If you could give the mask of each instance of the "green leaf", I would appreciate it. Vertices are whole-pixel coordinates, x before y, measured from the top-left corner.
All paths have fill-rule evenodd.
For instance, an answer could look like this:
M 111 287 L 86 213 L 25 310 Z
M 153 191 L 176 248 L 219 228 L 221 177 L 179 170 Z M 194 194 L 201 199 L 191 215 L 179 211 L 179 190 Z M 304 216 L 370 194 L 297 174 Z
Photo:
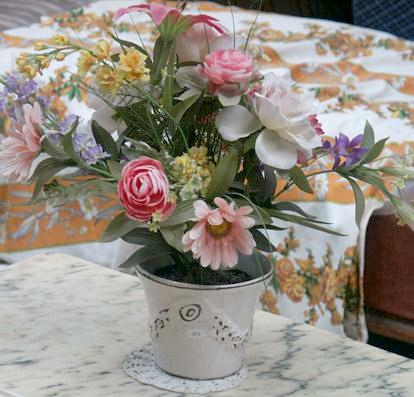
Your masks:
M 353 190 L 355 199 L 355 220 L 358 227 L 360 227 L 360 224 L 365 211 L 365 198 L 363 193 L 360 187 L 357 182 L 355 182 L 352 178 L 346 177 L 346 178 L 350 184 Z
M 263 233 L 256 229 L 250 229 L 250 233 L 251 232 L 256 243 L 256 248 L 262 251 L 267 252 L 274 252 L 277 248 L 272 244 L 271 243 Z
M 365 147 L 371 149 L 371 147 L 373 147 L 375 143 L 375 134 L 371 125 L 367 119 L 366 122 L 364 130 L 364 136 L 360 146 L 363 147 Z
M 140 223 L 127 217 L 123 211 L 111 221 L 104 232 L 101 238 L 101 242 L 109 242 L 121 237 L 137 227 Z
M 56 159 L 52 158 L 48 158 L 40 162 L 37 166 L 30 179 L 29 178 L 29 183 L 36 181 L 31 201 L 34 200 L 39 196 L 42 188 L 48 180 L 54 176 L 60 171 L 64 169 L 68 166 L 66 163 L 61 160 Z
M 255 148 L 256 141 L 258 136 L 259 136 L 260 132 L 256 132 L 258 133 L 251 134 L 245 141 L 243 145 L 243 153 L 245 154 L 249 151 Z
M 120 44 L 122 48 L 125 47 L 131 48 L 130 47 L 134 48 L 143 54 L 147 56 L 149 61 L 152 63 L 148 53 L 147 52 L 144 48 L 137 44 L 136 43 L 121 39 L 118 37 L 110 33 L 111 36 L 114 40 L 115 41 Z
M 42 150 L 48 154 L 53 158 L 61 160 L 64 160 L 69 159 L 68 155 L 61 149 L 59 148 L 55 145 L 45 136 L 43 140 L 42 141 Z
M 139 245 L 161 244 L 165 244 L 163 238 L 159 232 L 153 232 L 149 230 L 145 227 L 137 227 L 122 236 L 122 240 L 132 244 Z
M 382 152 L 386 142 L 389 138 L 384 138 L 375 143 L 374 145 L 366 155 L 360 162 L 359 164 L 365 164 L 370 162 L 376 159 L 381 153 Z
M 151 84 L 154 85 L 158 84 L 161 80 L 162 76 L 162 71 L 165 67 L 169 56 L 169 52 L 171 44 L 171 42 L 164 40 L 161 35 L 155 42 L 153 54 L 153 65 L 151 69 L 150 76 Z
M 188 200 L 178 203 L 174 211 L 169 218 L 159 224 L 162 228 L 182 224 L 187 222 L 194 217 L 194 211 L 193 204 L 196 199 Z
M 277 185 L 277 179 L 275 170 L 271 167 L 266 165 L 264 167 L 264 197 L 265 201 L 267 200 L 271 200 L 274 196 Z
M 218 196 L 225 193 L 229 188 L 234 180 L 238 170 L 239 164 L 239 159 L 238 152 L 232 148 L 220 161 L 216 167 L 209 185 L 206 197 L 209 199 L 213 199 Z
M 94 120 L 93 120 L 91 125 L 92 127 L 92 132 L 97 143 L 101 145 L 106 152 L 111 155 L 112 160 L 117 160 L 119 157 L 118 147 L 117 147 L 116 143 L 109 132 L 107 131 Z
M 377 188 L 381 191 L 389 198 L 391 194 L 386 187 L 382 178 L 377 175 L 377 171 L 369 168 L 363 167 L 358 167 L 352 171 L 348 174 L 353 177 L 369 184 Z M 348 175 L 340 173 L 345 177 Z
M 303 210 L 296 204 L 292 202 L 278 202 L 273 204 L 273 208 L 274 208 L 280 211 L 288 211 L 297 213 L 308 219 L 316 219 L 316 217 L 311 215 L 307 213 Z
M 174 252 L 172 247 L 169 247 L 166 243 L 162 246 L 159 244 L 150 244 L 152 245 L 147 245 L 139 249 L 128 258 L 124 263 L 119 266 L 122 268 L 126 268 L 133 267 L 137 265 L 141 265 L 149 261 L 153 261 L 168 257 Z
M 122 173 L 123 165 L 118 162 L 112 160 L 108 160 L 106 163 L 112 175 L 117 179 L 118 179 L 121 177 Z
M 69 157 L 79 164 L 84 164 L 84 163 L 76 153 L 73 144 L 73 136 L 76 130 L 76 128 L 72 128 L 72 130 L 67 133 L 62 139 L 61 143 L 64 151 Z
M 344 234 L 340 233 L 324 227 L 306 218 L 295 215 L 283 213 L 276 210 L 269 210 L 269 214 L 273 217 L 283 220 L 283 221 L 295 223 L 310 228 L 320 231 L 338 236 L 344 236 Z
M 195 95 L 188 98 L 183 101 L 178 102 L 177 104 L 173 106 L 171 113 L 171 114 L 175 119 L 177 123 L 180 122 L 181 119 L 187 110 L 196 102 L 199 97 L 199 95 Z
M 307 193 L 311 194 L 314 192 L 313 191 L 310 185 L 306 176 L 303 172 L 299 167 L 295 165 L 295 166 L 290 169 L 289 171 L 289 175 L 292 179 L 292 180 L 299 189 Z
M 165 240 L 170 246 L 174 247 L 177 251 L 182 252 L 183 252 L 182 239 L 183 238 L 185 225 L 184 224 L 180 224 L 178 225 L 167 227 L 162 227 L 161 226 L 160 231 Z
M 241 199 L 237 198 L 232 200 L 236 203 L 237 207 L 248 206 L 252 207 L 254 209 L 253 210 L 248 216 L 254 219 L 255 221 L 255 225 L 264 225 L 262 224 L 268 225 L 272 224 L 272 219 L 266 209 L 256 205 L 252 206 L 250 202 L 244 199 Z

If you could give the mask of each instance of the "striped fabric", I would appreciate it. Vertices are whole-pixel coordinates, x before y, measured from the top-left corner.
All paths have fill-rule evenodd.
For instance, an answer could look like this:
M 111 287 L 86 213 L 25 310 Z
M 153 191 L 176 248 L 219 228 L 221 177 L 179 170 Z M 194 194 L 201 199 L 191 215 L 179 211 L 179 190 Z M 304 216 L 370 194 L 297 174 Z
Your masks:
M 85 5 L 92 2 L 94 0 L 0 0 L 0 31 L 15 27 L 26 26 L 39 21 L 42 16 L 54 14 L 67 10 L 71 10 Z

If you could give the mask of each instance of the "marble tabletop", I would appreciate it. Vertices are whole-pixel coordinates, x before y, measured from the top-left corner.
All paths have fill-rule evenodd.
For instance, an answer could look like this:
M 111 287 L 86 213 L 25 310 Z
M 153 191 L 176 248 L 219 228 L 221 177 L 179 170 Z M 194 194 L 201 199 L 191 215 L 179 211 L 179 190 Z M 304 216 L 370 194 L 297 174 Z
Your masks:
M 96 265 L 77 258 L 58 254 L 36 256 L 0 271 L 0 396 L 37 397 L 114 397 L 163 397 L 175 394 L 143 385 L 128 377 L 120 367 L 126 353 L 150 341 L 146 331 L 147 313 L 144 295 L 137 278 Z M 294 323 L 282 317 L 257 311 L 253 338 L 247 349 L 246 361 L 249 367 L 249 377 L 239 388 L 214 394 L 224 397 L 279 396 L 349 397 L 356 396 L 414 396 L 414 361 L 305 325 Z

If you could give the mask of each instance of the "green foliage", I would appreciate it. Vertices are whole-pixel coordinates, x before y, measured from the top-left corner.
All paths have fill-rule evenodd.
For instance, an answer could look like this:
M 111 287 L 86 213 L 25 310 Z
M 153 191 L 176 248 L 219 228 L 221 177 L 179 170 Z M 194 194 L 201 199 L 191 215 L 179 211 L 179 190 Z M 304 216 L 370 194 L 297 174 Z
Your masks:
M 32 200 L 36 200 L 40 193 L 44 184 L 59 172 L 68 167 L 68 164 L 64 161 L 52 158 L 48 158 L 40 162 L 37 166 L 31 177 L 28 182 L 31 184 L 35 182 L 35 185 L 31 201 Z
M 106 131 L 100 124 L 93 120 L 91 126 L 92 128 L 92 132 L 97 143 L 101 145 L 105 151 L 110 155 L 112 160 L 118 160 L 119 156 L 119 151 L 116 143 L 109 132 Z
M 352 188 L 354 193 L 356 210 L 355 211 L 355 220 L 358 227 L 360 227 L 360 224 L 365 211 L 365 198 L 363 193 L 357 182 L 355 182 L 352 178 L 348 177 L 346 177 Z
M 102 242 L 108 242 L 113 241 L 123 236 L 129 232 L 135 229 L 140 223 L 127 217 L 124 212 L 119 213 L 109 224 L 102 236 L 101 239 Z
M 194 211 L 193 204 L 195 199 L 191 200 L 188 200 L 178 203 L 176 208 L 171 216 L 161 223 L 162 228 L 174 226 L 182 224 L 187 222 L 194 217 Z
M 371 125 L 367 119 L 366 124 L 364 130 L 364 135 L 363 139 L 361 143 L 361 147 L 365 147 L 369 149 L 373 147 L 375 143 L 375 134 Z
M 360 162 L 361 165 L 372 162 L 374 160 L 378 158 L 382 151 L 388 138 L 384 138 L 374 144 L 366 155 Z
M 313 191 L 306 176 L 302 170 L 302 169 L 295 165 L 294 167 L 289 170 L 289 175 L 291 178 L 294 184 L 301 190 L 312 195 Z
M 163 237 L 167 243 L 178 251 L 183 253 L 182 240 L 184 234 L 185 224 L 179 224 L 177 225 L 166 227 L 162 227 L 161 226 L 160 231 Z
M 206 197 L 208 199 L 212 199 L 225 193 L 226 193 L 229 188 L 234 180 L 238 170 L 239 166 L 239 153 L 234 149 L 232 147 L 220 161 L 216 167 L 209 185 Z
M 157 243 L 155 244 L 149 244 L 144 246 L 133 253 L 125 262 L 120 265 L 121 268 L 128 268 L 133 267 L 138 265 L 142 265 L 148 262 L 156 261 L 164 259 L 169 259 L 174 252 L 173 248 L 166 244 L 161 244 Z

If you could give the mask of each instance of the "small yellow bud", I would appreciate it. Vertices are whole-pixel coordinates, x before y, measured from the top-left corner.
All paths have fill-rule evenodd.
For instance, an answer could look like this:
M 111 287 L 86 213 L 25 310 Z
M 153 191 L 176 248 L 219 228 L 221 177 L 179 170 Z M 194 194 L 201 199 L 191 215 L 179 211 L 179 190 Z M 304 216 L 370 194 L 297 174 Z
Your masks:
M 52 43 L 59 46 L 63 46 L 68 44 L 69 42 L 69 40 L 67 36 L 61 34 L 57 34 L 52 37 Z
M 55 60 L 61 62 L 59 61 L 63 61 L 65 58 L 65 54 L 63 53 L 59 53 L 55 56 Z
M 42 42 L 39 41 L 34 44 L 34 47 L 36 51 L 41 51 L 47 49 L 49 47 L 46 43 Z

